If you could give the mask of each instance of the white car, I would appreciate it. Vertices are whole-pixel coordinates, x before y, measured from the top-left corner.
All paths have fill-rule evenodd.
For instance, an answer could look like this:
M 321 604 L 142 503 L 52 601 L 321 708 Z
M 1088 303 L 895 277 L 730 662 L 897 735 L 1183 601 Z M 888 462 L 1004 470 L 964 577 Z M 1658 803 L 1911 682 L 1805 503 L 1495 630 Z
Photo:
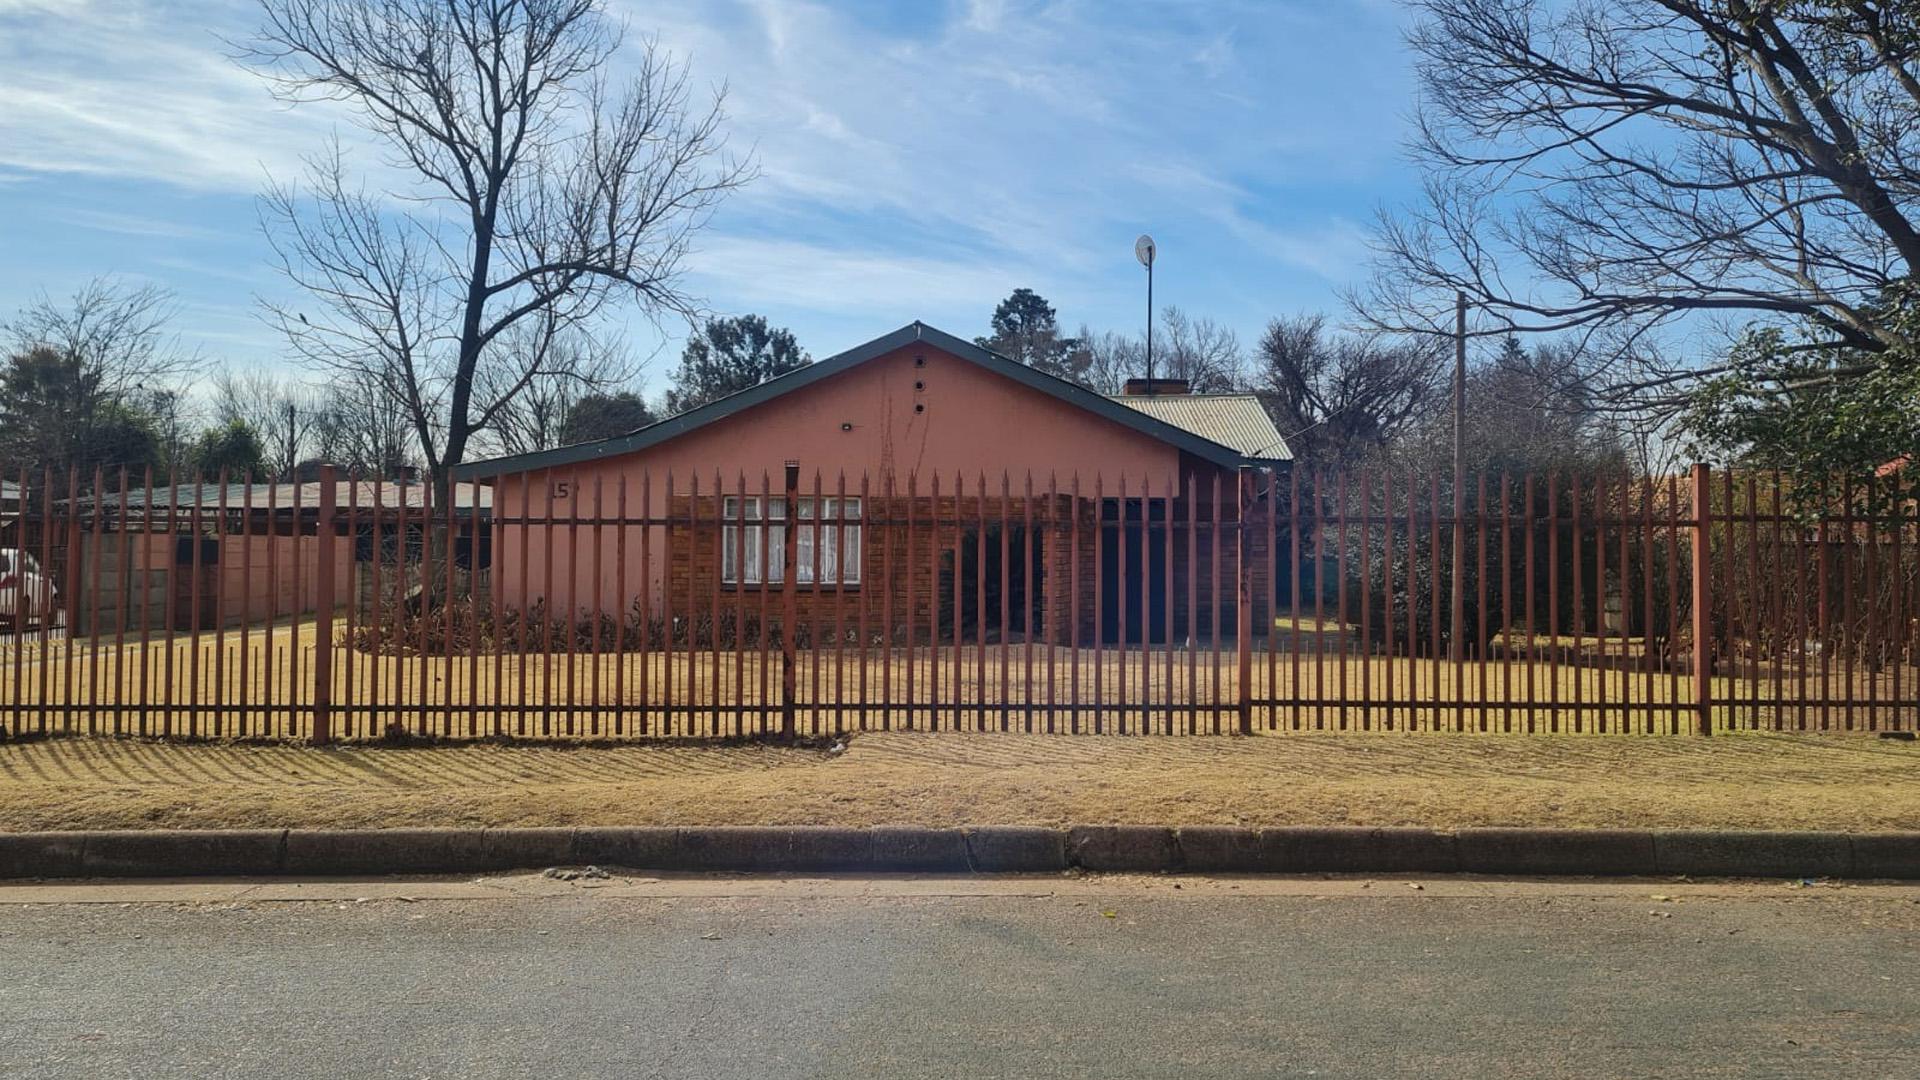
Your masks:
M 54 619 L 58 612 L 58 595 L 52 579 L 44 573 L 32 555 L 16 549 L 0 549 L 0 625 L 23 627 L 38 622 L 44 623 Z

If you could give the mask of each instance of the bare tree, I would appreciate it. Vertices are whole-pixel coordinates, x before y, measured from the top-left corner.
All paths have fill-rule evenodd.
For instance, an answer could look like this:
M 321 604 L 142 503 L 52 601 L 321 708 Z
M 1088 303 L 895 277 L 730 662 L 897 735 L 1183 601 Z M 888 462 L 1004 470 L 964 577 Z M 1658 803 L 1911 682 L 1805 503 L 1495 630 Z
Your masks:
M 624 386 L 638 370 L 624 350 L 586 335 L 550 337 L 535 329 L 502 336 L 503 351 L 528 350 L 544 354 L 517 359 L 514 363 L 483 367 L 477 378 L 485 395 L 505 398 L 507 403 L 496 411 L 485 443 L 505 454 L 521 454 L 563 446 L 566 421 L 575 404 L 583 398 Z M 493 385 L 496 380 L 513 377 L 511 373 L 529 368 L 539 372 L 516 394 L 504 396 L 504 388 Z
M 127 284 L 109 277 L 93 278 L 62 301 L 43 293 L 0 326 L 15 353 L 44 347 L 85 365 L 91 390 L 99 402 L 124 400 L 135 394 L 169 386 L 198 369 L 202 358 L 183 348 L 166 327 L 176 311 L 172 294 L 155 284 Z
M 338 100 L 387 150 L 384 165 L 405 181 L 385 191 L 355 181 L 339 144 L 310 160 L 305 186 L 277 183 L 264 198 L 264 224 L 284 274 L 308 292 L 313 307 L 272 306 L 269 315 L 299 355 L 390 395 L 402 405 L 421 456 L 440 482 L 515 398 L 549 372 L 539 364 L 549 351 L 503 348 L 502 337 L 529 322 L 551 337 L 588 332 L 611 303 L 631 300 L 651 317 L 695 312 L 681 274 L 691 238 L 724 196 L 749 178 L 751 165 L 726 153 L 720 92 L 697 106 L 687 69 L 648 43 L 630 58 L 599 0 L 261 0 L 264 26 L 242 54 L 286 101 Z M 632 61 L 635 70 L 618 92 L 611 87 L 611 70 Z
M 184 439 L 176 381 L 198 366 L 198 357 L 180 347 L 166 329 L 174 308 L 170 294 L 155 285 L 128 285 L 109 278 L 91 280 L 62 301 L 42 294 L 0 327 L 8 354 L 0 375 L 0 467 L 10 478 L 23 468 L 33 480 L 50 473 L 57 488 L 65 489 L 70 469 L 79 471 L 82 485 L 89 483 L 92 468 L 157 466 L 163 474 L 179 461 Z
M 1422 333 L 1442 325 L 1456 289 L 1487 315 L 1484 332 L 1578 330 L 1630 365 L 1611 374 L 1611 396 L 1634 405 L 1658 405 L 1702 371 L 1659 359 L 1649 332 L 1678 319 L 1703 316 L 1796 323 L 1812 329 L 1815 343 L 1842 343 L 1876 355 L 1914 345 L 1883 309 L 1909 301 L 1899 290 L 1920 255 L 1913 200 L 1920 191 L 1920 79 L 1912 71 L 1920 38 L 1920 7 L 1880 2 L 1785 3 L 1774 0 L 1611 0 L 1605 3 L 1560 3 L 1549 0 L 1412 0 L 1420 18 L 1408 38 L 1417 55 L 1421 97 L 1415 155 L 1427 174 L 1423 203 L 1378 228 L 1379 274 L 1355 300 L 1356 311 L 1382 329 Z
M 1445 363 L 1444 348 L 1440 340 L 1427 336 L 1398 341 L 1381 335 L 1330 336 L 1320 315 L 1271 320 L 1261 340 L 1251 383 L 1298 457 L 1322 467 L 1340 467 L 1357 462 L 1404 431 L 1438 399 Z
M 240 421 L 257 434 L 263 444 L 265 461 L 274 479 L 291 480 L 300 462 L 310 454 L 313 433 L 322 407 L 321 395 L 293 380 L 281 380 L 259 371 L 240 372 L 227 368 L 213 377 L 214 417 L 220 425 Z
M 1111 331 L 1096 333 L 1083 323 L 1075 339 L 1086 355 L 1085 363 L 1077 365 L 1080 383 L 1101 394 L 1116 395 L 1121 393 L 1128 378 L 1144 376 L 1144 348 L 1139 339 Z
M 416 446 L 405 404 L 376 379 L 363 375 L 334 381 L 317 403 L 310 432 L 312 450 L 320 460 L 342 466 L 357 474 L 372 477 L 399 478 L 414 464 Z
M 1232 391 L 1241 383 L 1244 359 L 1237 336 L 1232 330 L 1206 317 L 1190 317 L 1178 307 L 1169 305 L 1162 309 L 1160 320 L 1163 333 L 1156 336 L 1156 370 L 1166 376 L 1186 380 L 1194 393 Z

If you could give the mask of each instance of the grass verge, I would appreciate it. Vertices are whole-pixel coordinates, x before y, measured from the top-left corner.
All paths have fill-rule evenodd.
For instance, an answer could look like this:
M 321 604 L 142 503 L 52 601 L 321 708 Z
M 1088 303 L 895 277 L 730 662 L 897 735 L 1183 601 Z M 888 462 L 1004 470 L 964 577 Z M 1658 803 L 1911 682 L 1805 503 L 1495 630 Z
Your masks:
M 418 748 L 173 745 L 128 740 L 61 739 L 0 745 L 0 830 L 133 828 L 807 824 L 847 826 L 1082 823 L 1761 828 L 1877 831 L 1920 827 L 1920 745 L 1854 738 L 1741 735 L 1714 738 L 1446 737 L 1379 735 L 1147 738 L 945 734 L 865 734 L 841 752 L 765 745 L 654 744 L 585 747 L 472 745 Z

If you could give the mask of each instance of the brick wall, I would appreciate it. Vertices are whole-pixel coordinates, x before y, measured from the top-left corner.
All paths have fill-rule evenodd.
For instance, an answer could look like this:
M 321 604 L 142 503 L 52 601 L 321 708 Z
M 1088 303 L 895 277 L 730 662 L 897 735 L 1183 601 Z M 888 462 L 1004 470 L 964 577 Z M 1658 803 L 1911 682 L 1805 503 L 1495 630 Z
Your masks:
M 820 636 L 830 634 L 836 620 L 849 638 L 858 631 L 863 613 L 870 640 L 891 625 L 895 640 L 929 641 L 937 614 L 941 639 L 953 638 L 954 545 L 964 540 L 962 563 L 969 561 L 978 542 L 997 549 L 1004 505 L 998 494 L 969 495 L 867 496 L 862 508 L 861 581 L 856 585 L 796 586 L 796 621 Z M 1083 495 L 1077 504 L 1070 495 L 1010 495 L 1004 502 L 1010 581 L 1017 580 L 1029 540 L 1025 530 L 1031 512 L 1033 554 L 1042 567 L 1036 640 L 1092 641 L 1105 600 L 1097 603 L 1101 559 L 1119 534 L 1110 521 L 1103 537 L 1097 537 L 1096 503 Z M 677 495 L 670 499 L 668 603 L 675 618 L 734 615 L 779 620 L 785 600 L 781 586 L 736 585 L 722 582 L 722 532 L 718 497 Z M 1195 628 L 1204 641 L 1212 629 L 1214 535 L 1211 499 L 1196 507 L 1192 538 L 1197 565 L 1188 567 L 1188 506 L 1184 498 L 1173 503 L 1172 556 L 1176 639 L 1190 633 L 1189 598 L 1199 614 Z M 1236 627 L 1238 547 L 1234 504 L 1221 506 L 1219 583 L 1221 637 L 1232 637 Z M 1263 519 L 1256 514 L 1250 537 L 1253 547 L 1254 627 L 1263 634 L 1267 623 L 1269 566 Z M 997 551 L 989 556 L 989 619 L 997 626 Z M 978 604 L 977 587 L 963 580 L 962 611 Z M 1139 547 L 1143 528 L 1137 519 L 1126 526 L 1128 545 Z M 1169 530 L 1164 517 L 1148 526 L 1156 541 Z M 1160 618 L 1154 619 L 1154 638 L 1164 636 Z M 769 550 L 770 563 L 782 554 Z

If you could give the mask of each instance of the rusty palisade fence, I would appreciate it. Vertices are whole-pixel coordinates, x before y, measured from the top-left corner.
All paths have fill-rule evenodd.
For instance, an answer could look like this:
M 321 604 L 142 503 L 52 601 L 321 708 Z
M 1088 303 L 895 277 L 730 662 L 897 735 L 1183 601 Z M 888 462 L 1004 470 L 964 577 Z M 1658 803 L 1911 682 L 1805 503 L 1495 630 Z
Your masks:
M 867 730 L 1202 734 L 1326 731 L 1645 733 L 1914 730 L 1920 697 L 1920 513 L 1904 474 L 1798 488 L 1776 474 L 1706 470 L 1667 476 L 1483 475 L 1456 493 L 1446 476 L 1370 471 L 1341 475 L 1243 470 L 1178 476 L 825 475 L 793 462 L 758 476 L 512 474 L 451 487 L 349 476 L 327 468 L 298 484 L 108 472 L 9 478 L 0 540 L 0 726 L 10 738 L 65 733 L 172 738 L 367 740 L 400 737 L 582 740 L 831 734 Z

